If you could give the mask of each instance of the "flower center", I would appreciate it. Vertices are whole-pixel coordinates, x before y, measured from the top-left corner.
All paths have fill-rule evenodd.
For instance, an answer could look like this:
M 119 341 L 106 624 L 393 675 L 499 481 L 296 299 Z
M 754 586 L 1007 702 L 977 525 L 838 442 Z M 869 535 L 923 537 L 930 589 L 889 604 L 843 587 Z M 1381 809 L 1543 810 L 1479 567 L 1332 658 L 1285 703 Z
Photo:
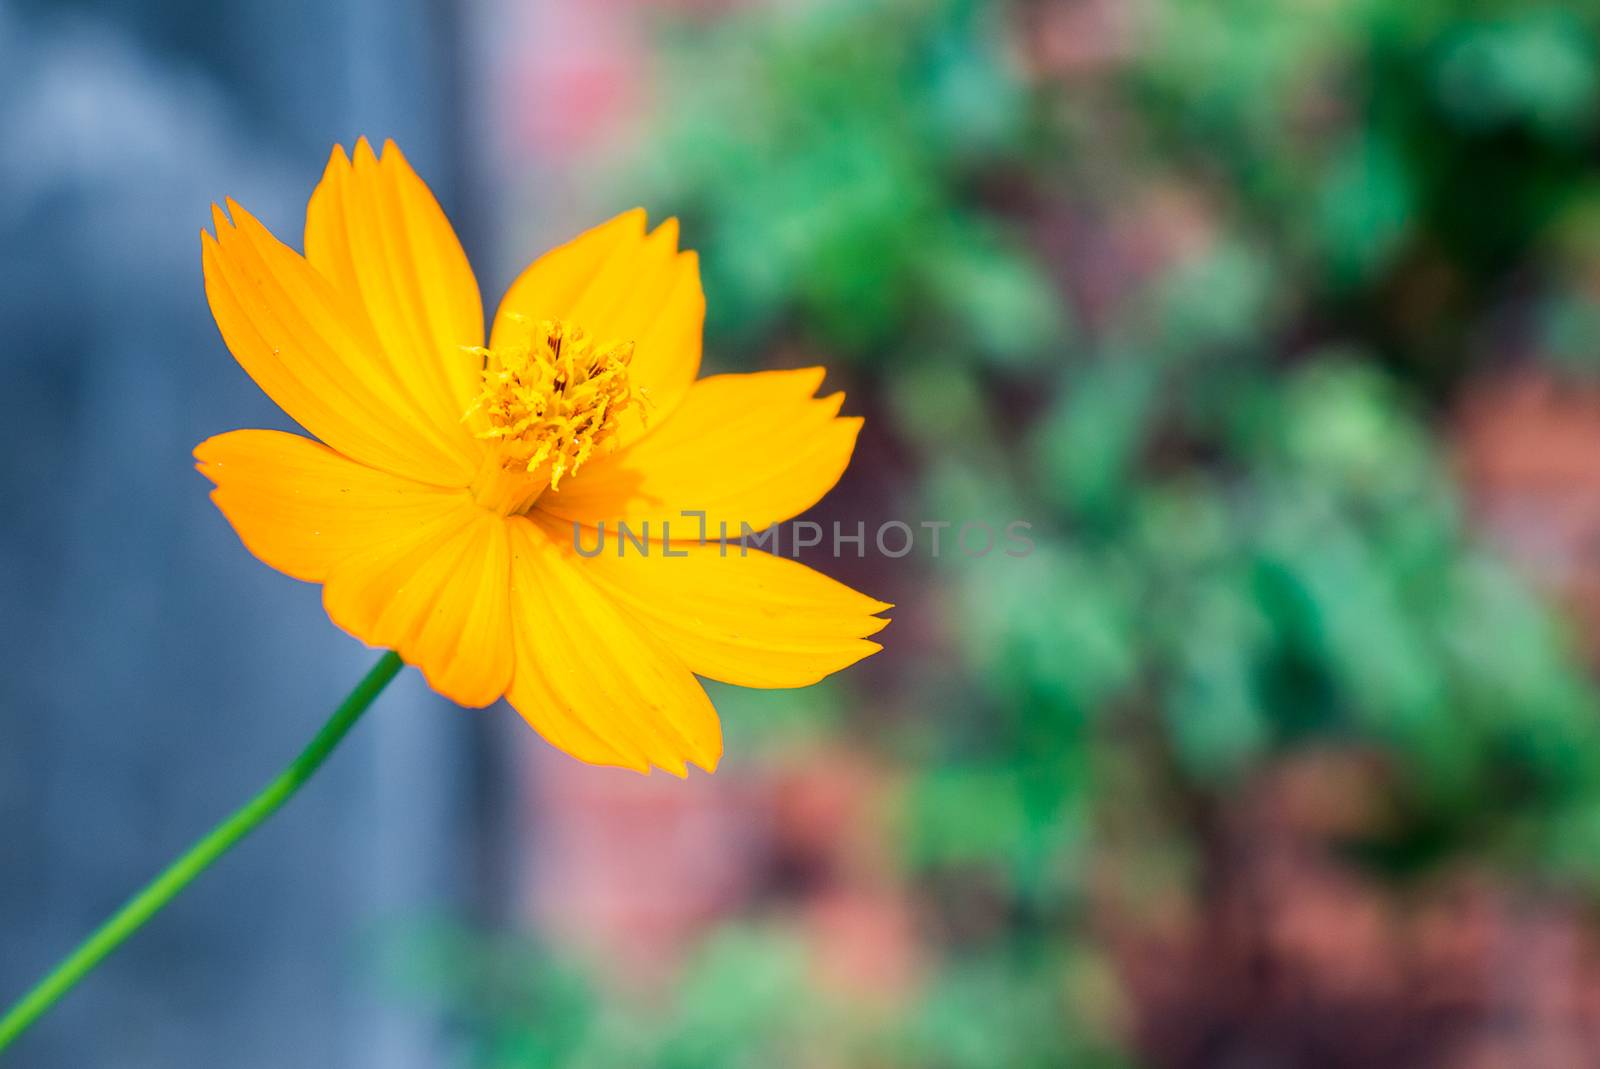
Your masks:
M 509 339 L 495 347 L 470 350 L 483 359 L 482 391 L 462 418 L 477 425 L 476 437 L 496 443 L 472 487 L 479 504 L 507 515 L 527 511 L 545 487 L 558 488 L 562 477 L 572 475 L 615 436 L 622 412 L 640 403 L 628 380 L 633 348 L 632 341 L 598 345 L 579 327 L 561 320 L 513 318 Z

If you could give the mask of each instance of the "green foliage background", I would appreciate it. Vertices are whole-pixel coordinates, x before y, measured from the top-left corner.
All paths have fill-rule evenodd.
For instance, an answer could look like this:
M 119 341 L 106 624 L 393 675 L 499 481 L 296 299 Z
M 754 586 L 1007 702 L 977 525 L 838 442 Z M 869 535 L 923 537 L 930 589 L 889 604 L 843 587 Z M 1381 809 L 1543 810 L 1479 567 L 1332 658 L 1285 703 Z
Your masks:
M 1360 865 L 1398 885 L 1465 858 L 1535 884 L 1593 890 L 1600 875 L 1600 725 L 1596 687 L 1565 626 L 1468 528 L 1439 435 L 1439 418 L 1472 375 L 1529 359 L 1566 378 L 1593 376 L 1600 347 L 1600 7 L 1461 0 L 1172 0 L 1131 6 L 1100 56 L 1040 69 L 1042 5 L 937 0 L 765 6 L 662 28 L 668 70 L 652 133 L 625 185 L 685 220 L 706 270 L 713 361 L 722 369 L 757 368 L 794 351 L 824 355 L 913 477 L 896 476 L 893 516 L 1029 517 L 1038 549 L 1025 559 L 919 555 L 893 564 L 902 607 L 868 694 L 853 673 L 831 683 L 819 719 L 794 723 L 778 695 L 719 694 L 737 751 L 842 731 L 905 772 L 900 863 L 930 916 L 931 977 L 902 1015 L 865 1015 L 811 990 L 794 935 L 757 917 L 714 935 L 666 1006 L 623 1013 L 588 979 L 546 976 L 531 948 L 485 972 L 482 952 L 450 943 L 478 1008 L 471 1031 L 485 1067 L 895 1065 L 958 1068 L 1134 1065 L 1113 973 L 1088 918 L 1091 874 L 1112 865 L 1136 887 L 1203 879 L 1210 821 L 1274 763 L 1310 750 L 1364 755 L 1387 817 L 1380 832 L 1341 844 Z M 1172 211 L 1171 245 L 1132 267 L 1112 236 Z M 906 613 L 934 613 L 949 648 L 896 647 Z M 974 900 L 998 918 L 970 931 Z

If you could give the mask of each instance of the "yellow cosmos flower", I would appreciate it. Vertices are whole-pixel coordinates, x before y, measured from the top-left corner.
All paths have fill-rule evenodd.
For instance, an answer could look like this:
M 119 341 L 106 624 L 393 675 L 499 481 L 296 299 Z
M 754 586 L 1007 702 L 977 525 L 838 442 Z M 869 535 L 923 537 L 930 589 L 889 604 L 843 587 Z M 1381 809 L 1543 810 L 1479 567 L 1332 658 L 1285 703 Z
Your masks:
M 843 395 L 815 398 L 823 369 L 698 377 L 705 305 L 694 252 L 680 251 L 675 219 L 648 232 L 642 210 L 629 211 L 539 258 L 509 288 L 486 339 L 479 288 L 458 240 L 432 194 L 391 142 L 379 158 L 363 139 L 350 157 L 336 147 L 308 206 L 302 257 L 231 200 L 202 239 L 205 290 L 224 341 L 253 380 L 315 439 L 258 429 L 211 437 L 194 451 L 200 471 L 216 484 L 211 496 L 252 554 L 291 577 L 323 584 L 326 612 L 345 631 L 418 667 L 436 690 L 465 706 L 484 707 L 502 696 L 551 743 L 587 762 L 685 774 L 687 761 L 712 771 L 722 752 L 719 722 L 697 675 L 751 687 L 805 686 L 872 653 L 888 607 L 787 558 L 697 542 L 701 527 L 683 511 L 704 512 L 709 531 L 765 528 L 808 509 L 834 485 L 850 461 L 861 420 L 838 417 Z M 643 553 L 630 542 L 619 556 L 618 522 L 652 540 Z M 590 557 L 604 524 L 603 552 Z

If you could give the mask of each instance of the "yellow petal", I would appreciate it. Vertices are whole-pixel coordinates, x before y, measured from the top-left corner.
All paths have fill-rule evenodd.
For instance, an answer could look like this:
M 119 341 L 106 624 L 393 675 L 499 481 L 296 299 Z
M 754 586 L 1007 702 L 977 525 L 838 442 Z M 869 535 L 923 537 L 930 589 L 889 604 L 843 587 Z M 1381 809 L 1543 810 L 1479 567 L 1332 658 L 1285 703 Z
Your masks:
M 695 383 L 672 417 L 632 445 L 589 462 L 578 475 L 539 497 L 538 509 L 559 518 L 595 527 L 603 521 L 610 536 L 623 521 L 637 534 L 648 521 L 650 538 L 660 539 L 666 520 L 680 539 L 700 521 L 682 517 L 684 510 L 704 511 L 713 540 L 725 524 L 728 537 L 738 538 L 744 523 L 757 532 L 806 510 L 830 490 L 848 465 L 861 424 L 860 418 L 836 418 L 844 395 L 812 398 L 823 377 L 822 368 L 709 377 Z
M 458 509 L 465 491 L 435 488 L 362 465 L 302 436 L 269 430 L 239 430 L 208 439 L 194 449 L 199 471 L 217 485 L 210 495 L 252 553 L 267 564 L 298 579 L 322 583 L 338 562 L 372 545 L 390 542 L 412 528 L 423 526 Z
M 334 566 L 324 585 L 324 607 L 337 625 L 370 645 L 394 649 L 405 661 L 418 667 L 435 690 L 464 706 L 482 707 L 503 695 L 512 674 L 512 632 L 509 600 L 510 558 L 506 521 L 462 498 L 453 510 L 407 529 L 341 560 Z
M 229 200 L 233 223 L 218 209 L 214 209 L 216 237 L 202 233 L 203 266 L 208 299 L 223 338 L 238 361 L 264 391 L 309 432 L 348 457 L 395 474 L 438 485 L 464 486 L 474 474 L 480 449 L 463 427 L 447 435 L 438 429 L 403 385 L 364 315 L 317 270 L 275 238 L 243 208 Z
M 381 161 L 364 137 L 357 142 L 353 163 L 337 145 L 308 207 L 305 231 L 306 259 L 324 275 L 368 323 L 395 382 L 441 437 L 468 439 L 460 419 L 478 392 L 481 359 L 467 350 L 484 344 L 483 309 L 476 280 L 455 232 L 430 191 L 392 141 L 385 143 Z
M 737 546 L 679 544 L 677 534 L 669 544 L 647 545 L 642 551 L 629 542 L 619 556 L 612 541 L 593 557 L 579 557 L 585 574 L 629 612 L 698 675 L 750 687 L 795 687 L 809 685 L 881 649 L 866 638 L 882 629 L 889 621 L 874 615 L 890 607 L 797 562 Z M 574 539 L 572 525 L 541 517 L 552 540 Z M 692 527 L 683 533 L 693 540 L 698 532 Z M 585 550 L 594 548 L 591 532 Z
M 201 472 L 218 485 L 211 495 L 251 552 L 264 562 L 296 578 L 324 583 L 324 605 L 336 624 L 371 645 L 394 649 L 409 663 L 418 666 L 435 690 L 466 706 L 485 706 L 502 695 L 511 675 L 511 626 L 509 612 L 509 552 L 504 520 L 473 505 L 466 490 L 431 487 L 369 468 L 300 436 L 273 431 L 241 430 L 209 439 L 194 450 Z
M 700 365 L 705 304 L 695 252 L 677 250 L 678 226 L 672 218 L 647 235 L 643 210 L 634 208 L 540 257 L 513 282 L 500 306 L 491 335 L 491 346 L 503 343 L 509 318 L 515 314 L 532 320 L 561 319 L 577 325 L 602 344 L 634 342 L 630 379 L 644 400 L 643 409 L 626 412 L 618 439 L 630 442 L 674 409 L 696 377 Z
M 682 777 L 690 761 L 711 772 L 723 752 L 719 721 L 701 685 L 669 648 L 614 603 L 580 572 L 571 543 L 561 543 L 524 516 L 509 521 L 512 546 L 512 599 L 515 624 L 516 667 L 507 699 L 550 743 L 587 762 L 646 770 L 655 765 Z

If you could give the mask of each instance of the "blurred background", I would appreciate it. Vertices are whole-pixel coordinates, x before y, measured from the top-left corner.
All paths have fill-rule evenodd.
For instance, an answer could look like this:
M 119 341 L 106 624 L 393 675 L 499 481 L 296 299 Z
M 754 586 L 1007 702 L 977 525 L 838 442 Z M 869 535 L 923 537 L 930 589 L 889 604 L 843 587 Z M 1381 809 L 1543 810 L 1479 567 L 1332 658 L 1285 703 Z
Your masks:
M 812 520 L 1031 522 L 1030 556 L 848 553 L 819 567 L 898 606 L 881 655 L 804 692 L 714 690 L 729 741 L 721 771 L 685 781 L 584 767 L 550 750 L 508 710 L 456 711 L 407 673 L 300 799 L 128 945 L 11 1052 L 16 1067 L 322 1066 L 512 1069 L 1594 1066 L 1600 1038 L 1600 8 L 1523 0 L 594 0 L 301 0 L 217 6 L 195 0 L 0 0 L 0 640 L 0 1002 L 7 1002 L 192 838 L 281 767 L 375 656 L 326 622 L 317 594 L 250 559 L 207 500 L 188 450 L 235 426 L 286 426 L 222 347 L 202 298 L 197 235 L 211 201 L 234 195 L 292 243 L 331 143 L 396 137 L 457 223 L 490 304 L 533 255 L 631 204 L 678 216 L 706 271 L 709 370 L 825 365 L 867 427 L 849 473 Z

